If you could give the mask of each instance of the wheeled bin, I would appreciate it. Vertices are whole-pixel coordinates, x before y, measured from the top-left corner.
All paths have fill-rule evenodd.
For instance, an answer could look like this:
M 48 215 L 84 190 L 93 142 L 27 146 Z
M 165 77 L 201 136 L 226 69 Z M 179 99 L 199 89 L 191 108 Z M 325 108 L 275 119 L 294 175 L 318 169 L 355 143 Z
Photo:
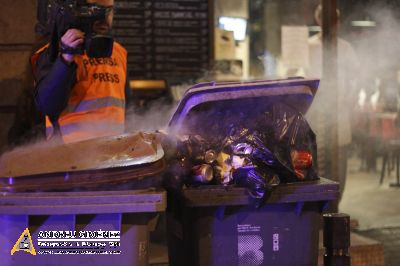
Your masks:
M 259 265 L 305 265 L 318 265 L 318 233 L 320 228 L 321 214 L 330 202 L 338 197 L 338 184 L 323 178 L 318 177 L 311 180 L 280 183 L 270 194 L 264 202 L 255 204 L 255 198 L 251 197 L 248 189 L 234 185 L 213 185 L 185 186 L 181 189 L 172 188 L 168 190 L 167 224 L 169 256 L 170 265 L 194 265 L 203 266 L 238 265 L 242 266 Z M 258 123 L 257 116 L 274 117 L 273 110 L 277 104 L 286 106 L 299 112 L 304 115 L 312 102 L 318 86 L 318 80 L 296 79 L 231 83 L 210 83 L 197 85 L 187 91 L 170 122 L 170 127 L 180 134 L 188 134 L 216 136 L 228 132 L 224 127 L 240 119 L 243 127 L 252 128 L 247 122 Z M 277 117 L 283 121 L 291 117 Z
M 0 266 L 21 265 L 129 265 L 148 266 L 149 244 L 149 232 L 153 229 L 157 215 L 166 209 L 166 192 L 155 185 L 161 183 L 161 174 L 164 170 L 163 151 L 155 136 L 151 134 L 138 133 L 97 139 L 64 145 L 44 144 L 26 149 L 16 150 L 3 156 L 0 161 Z

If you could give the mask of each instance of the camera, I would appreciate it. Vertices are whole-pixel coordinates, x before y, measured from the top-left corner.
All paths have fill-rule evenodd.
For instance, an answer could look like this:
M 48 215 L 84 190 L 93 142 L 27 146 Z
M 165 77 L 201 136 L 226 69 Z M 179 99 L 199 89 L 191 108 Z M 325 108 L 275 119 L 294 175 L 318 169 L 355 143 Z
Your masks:
M 78 54 L 83 54 L 85 50 L 87 55 L 94 58 L 107 57 L 111 56 L 113 45 L 113 39 L 110 33 L 104 34 L 99 34 L 93 31 L 93 26 L 96 21 L 105 21 L 109 12 L 111 12 L 111 8 L 101 6 L 87 3 L 86 0 L 40 0 L 38 6 L 38 18 L 39 24 L 35 27 L 41 29 L 41 33 L 51 34 L 52 38 L 57 38 L 57 43 L 61 38 L 62 36 L 68 29 L 73 28 L 79 29 L 85 33 L 85 37 L 84 44 L 75 49 L 68 47 L 61 47 L 63 53 Z

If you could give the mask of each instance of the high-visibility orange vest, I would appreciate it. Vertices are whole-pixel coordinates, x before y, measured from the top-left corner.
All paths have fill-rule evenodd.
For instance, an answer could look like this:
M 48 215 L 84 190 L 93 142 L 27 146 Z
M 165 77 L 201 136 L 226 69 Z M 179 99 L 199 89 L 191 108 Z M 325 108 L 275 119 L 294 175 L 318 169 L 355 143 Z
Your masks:
M 120 44 L 114 42 L 112 56 L 107 58 L 89 58 L 86 54 L 82 55 L 75 55 L 74 60 L 77 65 L 76 82 L 71 91 L 67 105 L 59 117 L 58 122 L 64 143 L 69 143 L 83 140 L 98 137 L 120 134 L 124 132 L 125 110 L 125 92 L 127 52 Z M 54 129 L 48 117 L 46 115 L 46 133 L 48 139 L 54 134 Z

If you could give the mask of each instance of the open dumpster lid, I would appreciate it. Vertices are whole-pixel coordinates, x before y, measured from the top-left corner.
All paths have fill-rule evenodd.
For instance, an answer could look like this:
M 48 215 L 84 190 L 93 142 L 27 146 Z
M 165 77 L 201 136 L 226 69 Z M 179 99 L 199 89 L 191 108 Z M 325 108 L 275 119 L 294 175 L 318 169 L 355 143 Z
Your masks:
M 182 133 L 183 125 L 189 124 L 186 120 L 190 119 L 190 114 L 201 109 L 207 109 L 212 104 L 215 108 L 213 109 L 223 108 L 224 109 L 235 108 L 243 110 L 245 108 L 254 108 L 261 105 L 266 106 L 278 102 L 283 103 L 295 109 L 303 114 L 305 114 L 310 106 L 316 93 L 319 83 L 319 79 L 289 78 L 290 79 L 239 82 L 219 83 L 212 82 L 199 84 L 192 87 L 186 91 L 172 118 L 169 123 L 169 126 Z M 207 115 L 213 115 L 208 112 Z

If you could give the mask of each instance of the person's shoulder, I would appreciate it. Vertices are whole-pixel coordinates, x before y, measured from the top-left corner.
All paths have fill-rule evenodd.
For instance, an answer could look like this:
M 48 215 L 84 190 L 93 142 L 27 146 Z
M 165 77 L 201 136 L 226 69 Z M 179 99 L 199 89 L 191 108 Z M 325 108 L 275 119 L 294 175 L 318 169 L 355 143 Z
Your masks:
M 114 42 L 113 44 L 115 48 L 120 49 L 118 50 L 125 52 L 123 53 L 127 53 L 127 51 L 125 47 L 122 47 L 124 46 L 119 43 L 120 42 L 115 41 Z

